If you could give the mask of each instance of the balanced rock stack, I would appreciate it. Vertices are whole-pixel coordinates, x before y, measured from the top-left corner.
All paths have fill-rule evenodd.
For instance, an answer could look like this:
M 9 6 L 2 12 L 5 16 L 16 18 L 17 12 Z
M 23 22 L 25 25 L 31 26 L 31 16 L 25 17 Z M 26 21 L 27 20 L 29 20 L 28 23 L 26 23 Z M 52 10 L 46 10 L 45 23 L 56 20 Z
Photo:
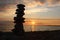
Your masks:
M 17 5 L 16 14 L 17 14 L 16 17 L 14 17 L 15 28 L 12 30 L 14 33 L 23 33 L 24 31 L 23 26 L 24 21 L 25 23 L 24 19 L 26 19 L 22 16 L 26 14 L 24 13 L 25 7 L 24 9 L 25 5 L 21 4 L 19 4 Z

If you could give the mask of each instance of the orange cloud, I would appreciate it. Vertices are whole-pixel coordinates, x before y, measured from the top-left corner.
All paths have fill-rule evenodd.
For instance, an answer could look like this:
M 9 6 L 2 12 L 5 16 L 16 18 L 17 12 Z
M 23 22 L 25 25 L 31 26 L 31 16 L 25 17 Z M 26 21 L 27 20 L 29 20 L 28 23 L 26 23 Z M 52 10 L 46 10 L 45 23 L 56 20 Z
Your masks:
M 59 4 L 60 4 L 60 0 L 47 0 L 48 5 L 51 6 L 55 6 Z
M 40 5 L 44 5 L 46 1 L 47 0 L 35 0 L 37 4 L 38 3 Z
M 60 4 L 60 0 L 24 0 L 24 2 L 27 6 L 31 7 L 35 7 L 39 5 L 42 6 L 46 5 L 47 6 L 51 5 L 49 6 L 51 6 Z

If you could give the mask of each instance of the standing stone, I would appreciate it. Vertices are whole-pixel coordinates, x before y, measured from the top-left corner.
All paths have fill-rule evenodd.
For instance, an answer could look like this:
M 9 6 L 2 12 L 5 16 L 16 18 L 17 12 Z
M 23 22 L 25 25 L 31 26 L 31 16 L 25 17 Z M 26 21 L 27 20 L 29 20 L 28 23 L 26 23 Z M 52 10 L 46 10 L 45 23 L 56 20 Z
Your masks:
M 16 14 L 17 14 L 15 18 L 14 16 L 14 19 L 15 27 L 12 31 L 17 34 L 23 34 L 24 33 L 23 24 L 25 22 L 24 19 L 26 19 L 22 16 L 26 14 L 24 13 L 25 7 L 24 9 L 25 5 L 21 4 L 19 4 L 17 5 Z

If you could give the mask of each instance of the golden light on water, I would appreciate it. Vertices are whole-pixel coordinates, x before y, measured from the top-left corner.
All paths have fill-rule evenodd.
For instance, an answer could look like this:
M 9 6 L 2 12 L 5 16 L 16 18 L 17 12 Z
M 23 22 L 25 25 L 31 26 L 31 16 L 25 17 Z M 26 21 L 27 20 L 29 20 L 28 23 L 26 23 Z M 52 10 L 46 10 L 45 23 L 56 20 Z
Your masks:
M 32 26 L 31 29 L 32 27 L 32 32 L 36 31 L 35 30 L 35 27 L 33 26 L 37 23 L 33 20 L 31 22 Z

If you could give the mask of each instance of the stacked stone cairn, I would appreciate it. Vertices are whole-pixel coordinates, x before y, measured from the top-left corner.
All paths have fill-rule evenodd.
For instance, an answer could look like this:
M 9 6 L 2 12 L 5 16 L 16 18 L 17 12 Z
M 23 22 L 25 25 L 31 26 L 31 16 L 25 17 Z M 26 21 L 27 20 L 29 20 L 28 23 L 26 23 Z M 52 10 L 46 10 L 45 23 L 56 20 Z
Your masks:
M 19 4 L 17 5 L 16 14 L 17 14 L 15 18 L 14 16 L 14 21 L 15 25 L 14 29 L 12 31 L 17 34 L 23 34 L 24 33 L 23 24 L 25 21 L 24 22 L 25 18 L 22 16 L 26 14 L 24 13 L 25 7 L 24 9 L 25 5 L 21 4 Z

